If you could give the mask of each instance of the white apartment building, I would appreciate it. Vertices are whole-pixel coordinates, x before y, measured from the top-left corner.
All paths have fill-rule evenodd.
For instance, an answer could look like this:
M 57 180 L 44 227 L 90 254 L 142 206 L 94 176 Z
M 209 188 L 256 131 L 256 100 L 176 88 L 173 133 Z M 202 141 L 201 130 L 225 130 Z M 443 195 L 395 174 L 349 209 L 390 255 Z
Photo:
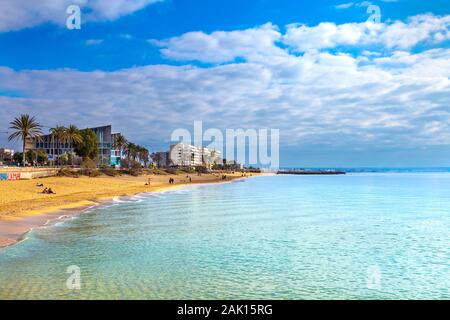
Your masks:
M 171 145 L 169 155 L 171 164 L 175 166 L 202 166 L 204 165 L 209 167 L 214 164 L 218 164 L 222 162 L 221 153 L 218 151 L 186 144 L 180 143 L 179 144 Z

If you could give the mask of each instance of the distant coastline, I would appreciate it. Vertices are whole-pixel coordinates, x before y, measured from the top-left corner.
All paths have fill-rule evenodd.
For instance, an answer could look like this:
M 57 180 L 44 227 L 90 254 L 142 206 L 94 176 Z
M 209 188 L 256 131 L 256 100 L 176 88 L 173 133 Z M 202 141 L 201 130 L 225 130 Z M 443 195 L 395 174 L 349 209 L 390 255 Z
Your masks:
M 325 170 L 343 171 L 349 173 L 416 173 L 443 173 L 450 172 L 450 167 L 301 167 L 283 167 L 279 170 L 297 170 L 301 169 L 306 170 L 327 171 Z

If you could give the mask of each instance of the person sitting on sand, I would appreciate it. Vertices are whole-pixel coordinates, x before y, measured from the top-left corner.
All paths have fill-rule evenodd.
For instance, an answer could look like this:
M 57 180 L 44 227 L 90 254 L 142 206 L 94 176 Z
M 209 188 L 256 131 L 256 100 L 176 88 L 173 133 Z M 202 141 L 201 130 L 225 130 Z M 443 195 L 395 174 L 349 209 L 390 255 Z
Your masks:
M 45 188 L 42 192 L 43 194 L 47 194 L 48 192 L 48 188 Z
M 50 187 L 47 192 L 49 194 L 56 194 Z

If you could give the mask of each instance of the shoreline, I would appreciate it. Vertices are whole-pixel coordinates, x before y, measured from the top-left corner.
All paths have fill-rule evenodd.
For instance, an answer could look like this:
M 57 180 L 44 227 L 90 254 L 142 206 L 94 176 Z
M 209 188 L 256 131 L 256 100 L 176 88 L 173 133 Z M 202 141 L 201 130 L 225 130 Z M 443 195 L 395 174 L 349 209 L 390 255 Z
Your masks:
M 44 227 L 60 220 L 65 219 L 81 214 L 93 208 L 102 206 L 112 202 L 114 199 L 124 197 L 132 197 L 141 194 L 152 194 L 170 191 L 185 187 L 206 185 L 213 184 L 222 184 L 245 180 L 250 176 L 244 177 L 236 175 L 228 175 L 228 180 L 215 179 L 210 175 L 204 175 L 209 179 L 197 179 L 190 182 L 180 182 L 172 185 L 167 183 L 156 184 L 147 188 L 142 187 L 119 189 L 112 191 L 107 195 L 98 194 L 89 196 L 87 199 L 56 205 L 51 205 L 37 209 L 27 210 L 18 214 L 8 215 L 0 211 L 0 250 L 26 240 L 26 235 L 35 228 L 40 227 Z M 137 180 L 141 182 L 145 178 L 157 178 L 153 175 L 140 176 Z M 64 179 L 62 176 L 55 179 Z M 41 179 L 43 183 L 47 179 Z M 168 179 L 169 176 L 162 176 Z M 256 177 L 262 174 L 257 174 Z

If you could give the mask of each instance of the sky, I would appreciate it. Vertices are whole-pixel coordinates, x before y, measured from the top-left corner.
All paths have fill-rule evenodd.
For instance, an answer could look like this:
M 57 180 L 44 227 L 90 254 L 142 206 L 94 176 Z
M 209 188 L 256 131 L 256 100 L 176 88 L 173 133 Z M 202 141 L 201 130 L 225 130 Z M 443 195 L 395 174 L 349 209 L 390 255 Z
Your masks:
M 7 140 L 9 123 L 23 112 L 32 115 L 47 129 L 56 125 L 76 124 L 79 128 L 112 124 L 114 131 L 122 132 L 128 139 L 147 147 L 153 152 L 167 149 L 173 129 L 182 128 L 192 130 L 194 121 L 203 121 L 204 128 L 233 129 L 280 129 L 280 164 L 284 167 L 450 166 L 450 6 L 447 0 L 309 1 L 271 0 L 44 0 L 39 2 L 23 0 L 1 0 L 0 5 L 0 146 L 20 149 L 19 144 Z M 76 3 L 81 9 L 81 29 L 70 30 L 66 27 L 67 7 Z M 370 9 L 378 5 L 380 16 Z

